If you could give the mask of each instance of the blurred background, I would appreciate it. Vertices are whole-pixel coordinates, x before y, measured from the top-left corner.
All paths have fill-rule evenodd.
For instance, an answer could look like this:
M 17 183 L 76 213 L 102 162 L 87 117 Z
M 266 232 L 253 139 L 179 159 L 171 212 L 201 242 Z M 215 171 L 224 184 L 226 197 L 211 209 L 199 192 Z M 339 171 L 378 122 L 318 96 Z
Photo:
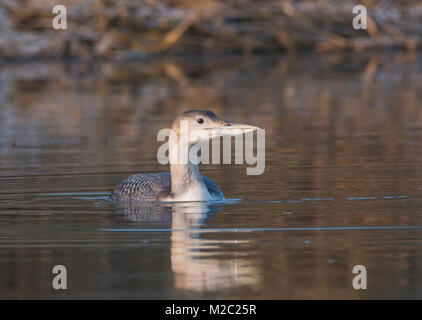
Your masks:
M 422 1 L 358 1 L 368 8 L 368 30 L 357 30 L 352 28 L 354 1 L 344 0 L 221 0 L 217 1 L 173 0 L 84 0 L 78 1 L 0 0 L 0 298 L 269 298 L 421 298 L 422 272 L 422 52 Z M 114 186 L 132 173 L 166 171 L 156 160 L 156 132 L 168 127 L 178 113 L 194 108 L 211 109 L 224 119 L 266 128 L 266 170 L 261 176 L 247 176 L 243 165 L 202 165 L 201 172 L 214 180 L 232 202 L 209 208 L 183 206 L 156 210 L 117 211 L 106 198 Z M 70 277 L 69 290 L 60 293 L 51 288 L 51 268 L 58 263 L 67 266 Z M 352 289 L 352 267 L 359 264 L 368 268 L 368 291 Z M 52 7 L 58 3 L 67 6 L 67 30 L 52 29 Z M 156 228 L 163 231 L 139 232 L 104 232 L 102 228 Z
M 317 52 L 347 50 L 359 52 L 372 49 L 400 48 L 412 52 L 422 45 L 422 3 L 417 0 L 341 0 L 266 0 L 262 1 L 246 0 L 114 0 L 0 0 L 0 58 L 63 57 L 124 59 L 137 58 L 166 53 L 180 54 L 193 53 L 273 53 L 309 50 Z M 59 32 L 52 28 L 52 7 L 57 4 L 66 5 L 68 18 L 68 30 Z M 352 8 L 358 4 L 365 5 L 368 11 L 367 30 L 353 30 L 352 25 L 353 15 Z

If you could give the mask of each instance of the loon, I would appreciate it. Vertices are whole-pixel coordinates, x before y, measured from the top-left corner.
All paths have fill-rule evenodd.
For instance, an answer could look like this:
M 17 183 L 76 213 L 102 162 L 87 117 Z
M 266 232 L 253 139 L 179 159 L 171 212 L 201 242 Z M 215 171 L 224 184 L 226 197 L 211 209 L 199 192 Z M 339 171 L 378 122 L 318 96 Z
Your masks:
M 129 177 L 116 186 L 110 196 L 111 200 L 118 202 L 126 200 L 145 201 L 220 201 L 225 199 L 222 192 L 212 180 L 200 174 L 198 167 L 197 162 L 191 160 L 188 155 L 192 147 L 199 142 L 208 140 L 215 137 L 220 137 L 227 134 L 232 136 L 241 134 L 259 129 L 258 127 L 242 124 L 231 123 L 219 118 L 211 111 L 195 110 L 191 110 L 178 115 L 172 124 L 172 132 L 175 134 L 170 134 L 168 145 L 169 149 L 170 172 L 165 172 L 149 174 L 136 174 Z M 184 125 L 188 127 L 190 132 L 195 131 L 197 135 L 187 135 L 184 129 Z M 183 149 L 182 145 L 185 141 L 187 147 Z M 185 157 L 186 161 L 181 161 L 181 157 Z M 208 133 L 212 132 L 212 136 Z

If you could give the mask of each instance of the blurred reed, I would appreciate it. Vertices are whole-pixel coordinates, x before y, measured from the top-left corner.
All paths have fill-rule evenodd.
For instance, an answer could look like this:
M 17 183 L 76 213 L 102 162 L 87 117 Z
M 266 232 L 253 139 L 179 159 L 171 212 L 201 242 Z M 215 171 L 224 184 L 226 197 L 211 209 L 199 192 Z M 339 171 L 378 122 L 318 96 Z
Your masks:
M 351 8 L 358 3 L 353 0 L 332 1 L 328 0 L 205 0 L 201 1 L 189 0 L 64 0 L 59 2 L 67 7 L 68 17 L 68 29 L 59 31 L 52 28 L 53 6 L 60 3 L 55 0 L 0 0 L 0 57 L 8 58 L 57 57 L 72 57 L 91 58 L 96 57 L 120 59 L 136 58 L 165 53 L 269 53 L 284 51 L 293 52 L 300 50 L 331 51 L 344 51 L 383 50 L 387 48 L 398 48 L 412 52 L 422 45 L 422 4 L 420 0 L 393 1 L 389 0 L 363 0 L 359 2 L 368 8 L 368 30 L 355 30 L 352 26 L 354 15 Z

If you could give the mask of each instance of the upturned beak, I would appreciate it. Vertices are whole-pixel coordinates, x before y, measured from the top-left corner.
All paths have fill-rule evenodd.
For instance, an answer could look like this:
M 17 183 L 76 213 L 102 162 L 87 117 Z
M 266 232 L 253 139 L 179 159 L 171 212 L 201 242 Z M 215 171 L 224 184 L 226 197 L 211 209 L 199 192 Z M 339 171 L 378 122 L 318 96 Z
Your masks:
M 233 136 L 236 135 L 240 135 L 248 132 L 252 132 L 261 128 L 254 126 L 246 124 L 232 123 L 226 121 L 222 121 L 224 122 L 220 125 L 214 127 L 208 128 L 206 129 L 211 131 L 213 135 L 217 135 L 220 136 L 225 135 L 229 135 Z

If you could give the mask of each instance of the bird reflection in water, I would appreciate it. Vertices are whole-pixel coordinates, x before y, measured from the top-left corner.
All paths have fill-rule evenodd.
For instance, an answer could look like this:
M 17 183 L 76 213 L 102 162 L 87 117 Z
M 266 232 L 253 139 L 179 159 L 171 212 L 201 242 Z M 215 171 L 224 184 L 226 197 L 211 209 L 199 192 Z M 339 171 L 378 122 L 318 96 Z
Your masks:
M 223 239 L 219 239 L 218 230 L 204 228 L 207 220 L 212 219 L 215 213 L 221 211 L 221 203 L 205 202 L 180 202 L 176 203 L 136 202 L 132 201 L 118 204 L 118 212 L 123 214 L 128 219 L 153 229 L 160 225 L 157 231 L 165 229 L 171 231 L 170 258 L 174 284 L 175 288 L 199 292 L 229 289 L 244 286 L 257 286 L 260 282 L 261 275 L 260 270 L 255 259 L 250 258 L 254 255 L 241 256 L 237 247 L 250 244 L 250 240 L 242 240 L 236 239 L 228 240 L 227 233 Z

